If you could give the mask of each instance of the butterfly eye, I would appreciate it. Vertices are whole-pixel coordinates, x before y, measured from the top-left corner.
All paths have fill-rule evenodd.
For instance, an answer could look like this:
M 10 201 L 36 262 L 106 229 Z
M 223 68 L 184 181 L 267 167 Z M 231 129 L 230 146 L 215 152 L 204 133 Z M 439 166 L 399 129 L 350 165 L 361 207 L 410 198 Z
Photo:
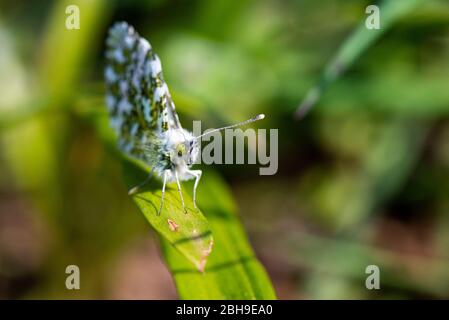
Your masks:
M 176 148 L 177 155 L 180 157 L 184 156 L 182 155 L 185 154 L 186 150 L 186 148 L 184 144 L 179 144 Z

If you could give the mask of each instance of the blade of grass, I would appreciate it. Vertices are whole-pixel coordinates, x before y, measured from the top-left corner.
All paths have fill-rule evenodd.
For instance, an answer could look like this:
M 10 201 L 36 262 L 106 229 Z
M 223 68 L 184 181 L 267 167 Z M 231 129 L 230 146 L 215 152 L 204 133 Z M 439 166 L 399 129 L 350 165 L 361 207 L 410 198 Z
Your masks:
M 344 73 L 347 69 L 366 49 L 372 45 L 399 19 L 410 12 L 420 4 L 423 0 L 385 0 L 379 8 L 380 11 L 381 29 L 367 29 L 365 25 L 365 21 L 363 21 L 342 45 L 334 57 L 326 67 L 321 77 L 316 85 L 308 91 L 305 98 L 295 112 L 295 117 L 299 119 L 303 118 L 318 101 L 327 87 Z
M 43 46 L 41 54 L 40 69 L 41 81 L 44 85 L 42 90 L 53 98 L 55 107 L 60 108 L 63 103 L 74 95 L 74 84 L 79 80 L 84 66 L 89 63 L 89 58 L 92 52 L 96 52 L 98 47 L 102 43 L 98 40 L 102 29 L 105 25 L 113 5 L 103 0 L 96 0 L 92 1 L 82 0 L 64 0 L 56 2 L 51 14 L 43 42 Z M 70 30 L 66 28 L 66 18 L 69 16 L 64 12 L 69 5 L 75 5 L 79 7 L 80 15 L 80 29 Z

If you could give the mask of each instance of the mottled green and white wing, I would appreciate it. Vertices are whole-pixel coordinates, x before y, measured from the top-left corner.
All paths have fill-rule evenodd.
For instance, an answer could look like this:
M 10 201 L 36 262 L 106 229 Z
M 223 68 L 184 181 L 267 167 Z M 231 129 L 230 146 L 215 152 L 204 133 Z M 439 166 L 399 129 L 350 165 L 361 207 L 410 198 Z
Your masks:
M 125 152 L 135 157 L 142 158 L 145 146 L 151 143 L 163 132 L 171 128 L 181 128 L 178 117 L 175 111 L 175 107 L 166 84 L 163 78 L 160 59 L 153 51 L 148 41 L 140 37 L 133 27 L 122 21 L 110 28 L 106 44 L 106 65 L 104 74 L 106 85 L 106 102 L 109 112 L 111 125 L 117 133 L 120 149 Z

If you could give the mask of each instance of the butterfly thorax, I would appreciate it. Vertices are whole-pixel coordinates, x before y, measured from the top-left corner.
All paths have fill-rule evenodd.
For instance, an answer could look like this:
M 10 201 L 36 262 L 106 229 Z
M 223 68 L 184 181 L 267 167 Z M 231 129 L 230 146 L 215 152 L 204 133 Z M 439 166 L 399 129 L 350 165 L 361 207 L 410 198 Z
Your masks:
M 186 172 L 196 162 L 199 152 L 198 143 L 194 136 L 187 130 L 180 128 L 176 128 L 161 132 L 149 139 L 147 144 L 144 148 L 144 159 L 153 169 L 154 173 L 161 177 L 167 172 L 167 180 L 171 182 L 175 181 L 175 171 L 176 171 L 180 180 L 187 180 L 193 177 Z

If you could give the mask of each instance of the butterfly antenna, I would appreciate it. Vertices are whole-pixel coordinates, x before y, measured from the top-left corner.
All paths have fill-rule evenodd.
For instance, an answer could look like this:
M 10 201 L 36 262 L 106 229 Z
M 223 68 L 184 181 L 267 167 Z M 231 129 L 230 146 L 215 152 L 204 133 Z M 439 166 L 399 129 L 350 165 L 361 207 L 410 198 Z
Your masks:
M 213 133 L 216 132 L 241 126 L 260 120 L 264 119 L 265 117 L 265 115 L 264 114 L 260 114 L 258 115 L 245 121 L 232 125 L 227 126 L 209 131 L 199 136 L 195 137 L 196 140 L 200 139 L 202 137 Z

